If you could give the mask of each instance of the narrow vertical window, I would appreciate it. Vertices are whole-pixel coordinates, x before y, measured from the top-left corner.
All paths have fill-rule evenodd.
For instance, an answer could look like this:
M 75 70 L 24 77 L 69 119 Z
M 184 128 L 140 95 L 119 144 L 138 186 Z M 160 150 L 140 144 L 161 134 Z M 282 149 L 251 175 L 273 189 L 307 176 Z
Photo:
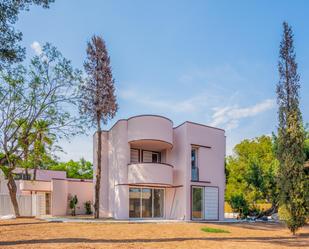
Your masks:
M 197 148 L 192 148 L 191 151 L 191 180 L 196 181 L 200 180 L 199 179 L 198 169 L 197 158 Z

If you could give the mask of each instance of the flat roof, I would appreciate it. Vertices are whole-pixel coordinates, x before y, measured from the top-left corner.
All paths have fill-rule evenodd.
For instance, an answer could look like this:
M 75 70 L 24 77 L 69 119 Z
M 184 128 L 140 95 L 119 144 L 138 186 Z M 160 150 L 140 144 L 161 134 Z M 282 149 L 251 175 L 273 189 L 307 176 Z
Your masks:
M 139 117 L 147 116 L 158 117 L 166 119 L 172 123 L 173 125 L 173 121 L 170 119 L 166 117 L 161 115 L 151 114 L 140 114 L 142 115 L 138 115 L 132 116 L 126 119 L 120 119 L 115 122 L 111 127 L 110 129 L 106 130 L 102 130 L 102 132 L 108 132 L 112 130 L 115 125 L 119 122 L 123 121 L 127 121 L 134 118 Z M 175 129 L 185 124 L 186 123 L 188 123 L 196 125 L 203 126 L 208 128 L 220 130 L 225 132 L 225 130 L 220 128 L 215 127 L 203 124 L 190 121 L 186 121 L 172 128 Z M 94 136 L 96 133 L 95 131 Z

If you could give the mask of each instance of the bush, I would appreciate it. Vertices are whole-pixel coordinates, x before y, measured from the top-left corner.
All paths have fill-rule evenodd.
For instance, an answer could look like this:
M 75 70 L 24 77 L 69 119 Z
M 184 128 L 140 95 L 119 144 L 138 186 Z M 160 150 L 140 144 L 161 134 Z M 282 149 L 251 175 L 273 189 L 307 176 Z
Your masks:
M 280 206 L 278 210 L 278 215 L 280 220 L 286 221 L 290 219 L 290 215 L 288 211 L 285 206 Z
M 73 196 L 75 197 L 69 197 L 69 206 L 71 210 L 71 214 L 72 216 L 76 216 L 76 206 L 78 202 L 78 199 L 76 195 Z
M 88 201 L 84 203 L 84 205 L 86 212 L 87 215 L 91 215 L 92 213 L 91 205 L 91 201 Z
M 236 194 L 232 195 L 229 201 L 228 201 L 230 205 L 233 210 L 233 212 L 236 212 L 240 214 L 240 218 L 242 218 L 242 219 L 247 217 L 249 213 L 249 206 L 246 200 L 243 195 L 244 194 Z

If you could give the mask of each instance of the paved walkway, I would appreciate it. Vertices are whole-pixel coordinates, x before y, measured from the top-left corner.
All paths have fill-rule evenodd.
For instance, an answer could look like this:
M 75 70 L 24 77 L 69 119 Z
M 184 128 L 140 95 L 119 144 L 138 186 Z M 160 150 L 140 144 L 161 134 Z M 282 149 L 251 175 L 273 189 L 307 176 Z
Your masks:
M 118 220 L 110 218 L 107 218 L 93 219 L 92 216 L 74 216 L 76 217 L 71 216 L 57 217 L 48 216 L 44 216 L 39 218 L 50 222 L 62 222 L 75 223 L 73 222 L 80 223 L 186 223 L 190 222 L 195 223 L 232 223 L 247 222 L 243 220 L 243 221 L 235 219 L 226 219 L 222 221 L 193 221 L 177 220 L 155 219 L 130 219 Z

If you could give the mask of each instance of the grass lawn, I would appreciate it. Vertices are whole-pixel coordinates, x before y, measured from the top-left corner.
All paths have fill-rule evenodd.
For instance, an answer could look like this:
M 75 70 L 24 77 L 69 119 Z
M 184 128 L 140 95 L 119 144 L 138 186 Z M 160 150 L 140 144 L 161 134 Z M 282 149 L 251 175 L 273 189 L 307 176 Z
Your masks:
M 309 248 L 309 225 L 298 232 L 298 236 L 293 237 L 283 225 L 273 224 L 252 223 L 232 224 L 174 223 L 165 223 L 157 224 L 149 223 L 145 224 L 101 223 L 53 223 L 32 219 L 18 219 L 10 221 L 0 221 L 0 248 L 111 248 L 129 249 L 136 248 L 140 249 L 145 248 L 157 248 L 164 249 L 168 248 L 187 249 L 197 249 L 210 248 L 223 249 L 227 248 L 231 249 L 248 248 L 252 249 L 261 248 L 269 249 L 280 248 Z M 201 229 L 206 228 L 210 231 L 219 231 L 218 229 L 230 232 L 228 233 L 218 233 L 206 232 Z
M 201 228 L 202 231 L 210 233 L 230 233 L 229 231 L 217 228 L 208 227 L 205 227 Z

